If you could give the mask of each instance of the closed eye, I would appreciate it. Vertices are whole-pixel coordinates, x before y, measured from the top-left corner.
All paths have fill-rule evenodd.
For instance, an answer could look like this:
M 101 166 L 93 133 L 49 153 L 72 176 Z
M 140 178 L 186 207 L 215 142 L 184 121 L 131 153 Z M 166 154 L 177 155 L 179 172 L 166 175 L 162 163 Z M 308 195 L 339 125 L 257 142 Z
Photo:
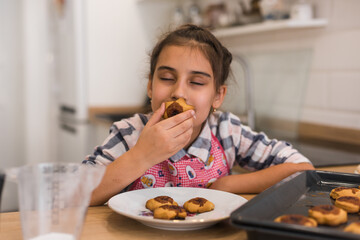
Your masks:
M 172 81 L 174 79 L 170 78 L 160 78 L 161 80 L 166 81 Z
M 198 82 L 193 82 L 192 80 L 191 84 L 198 85 L 199 86 L 203 86 L 205 84 Z

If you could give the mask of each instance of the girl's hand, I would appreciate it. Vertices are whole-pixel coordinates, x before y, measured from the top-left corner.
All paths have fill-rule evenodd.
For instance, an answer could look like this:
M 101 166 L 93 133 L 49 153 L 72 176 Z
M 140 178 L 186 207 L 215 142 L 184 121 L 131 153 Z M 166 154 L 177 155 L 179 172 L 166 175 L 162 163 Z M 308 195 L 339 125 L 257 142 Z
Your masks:
M 235 179 L 232 180 L 232 175 L 228 175 L 230 176 L 225 176 L 216 180 L 217 181 L 213 182 L 209 188 L 211 189 L 224 191 L 229 192 L 233 192 L 231 184 L 234 184 Z
M 311 164 L 307 163 L 285 163 L 287 162 L 256 171 L 247 173 L 230 175 L 222 177 L 213 182 L 210 188 L 239 194 L 240 193 L 257 193 L 261 192 L 275 184 L 285 178 L 299 171 L 314 170 L 314 168 Z
M 185 146 L 190 140 L 193 130 L 193 121 L 195 113 L 191 110 L 182 113 L 168 119 L 162 120 L 162 116 L 165 110 L 165 105 L 163 102 L 159 109 L 155 111 L 152 117 L 151 117 L 141 133 L 137 142 L 133 149 L 138 154 L 144 158 L 144 164 L 148 164 L 148 168 L 149 168 L 169 158 Z

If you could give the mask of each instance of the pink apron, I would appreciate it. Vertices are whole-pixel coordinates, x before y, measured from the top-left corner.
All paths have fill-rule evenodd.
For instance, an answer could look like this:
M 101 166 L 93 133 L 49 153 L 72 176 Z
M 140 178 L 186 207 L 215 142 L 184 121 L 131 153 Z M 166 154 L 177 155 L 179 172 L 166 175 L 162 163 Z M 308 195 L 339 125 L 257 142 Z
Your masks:
M 154 166 L 145 172 L 141 177 L 134 181 L 129 190 L 133 190 L 146 188 L 169 187 L 190 187 L 207 188 L 218 178 L 228 175 L 230 171 L 230 167 L 228 165 L 224 151 L 217 138 L 211 133 L 211 145 L 210 156 L 207 162 L 205 163 L 198 158 L 192 158 L 186 155 L 178 161 L 174 163 L 169 160 L 166 160 Z

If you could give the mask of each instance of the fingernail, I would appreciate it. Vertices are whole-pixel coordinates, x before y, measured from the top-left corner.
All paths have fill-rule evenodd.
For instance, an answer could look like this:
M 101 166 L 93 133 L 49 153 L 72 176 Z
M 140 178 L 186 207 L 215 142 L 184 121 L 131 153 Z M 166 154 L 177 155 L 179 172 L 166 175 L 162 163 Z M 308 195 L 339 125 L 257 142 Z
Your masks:
M 191 110 L 191 114 L 193 115 L 194 119 L 196 119 L 196 115 L 194 110 Z

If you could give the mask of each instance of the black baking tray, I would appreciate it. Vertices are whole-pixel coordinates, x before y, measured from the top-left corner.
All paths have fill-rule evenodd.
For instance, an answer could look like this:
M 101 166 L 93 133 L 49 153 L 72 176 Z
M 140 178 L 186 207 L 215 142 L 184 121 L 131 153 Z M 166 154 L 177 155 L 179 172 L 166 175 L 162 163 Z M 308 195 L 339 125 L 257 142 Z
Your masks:
M 356 174 L 310 170 L 294 174 L 258 195 L 236 210 L 230 215 L 230 220 L 233 225 L 239 228 L 247 230 L 248 240 L 289 239 L 304 240 L 317 239 L 321 240 L 344 239 L 360 239 L 360 235 L 344 232 L 343 229 L 352 222 L 356 221 L 360 221 L 360 214 L 348 214 L 348 222 L 337 227 L 333 227 L 320 225 L 315 228 L 291 224 L 278 223 L 274 222 L 275 217 L 285 214 L 300 214 L 308 217 L 308 210 L 311 206 L 326 204 L 334 204 L 334 200 L 329 197 L 330 192 L 333 188 L 342 186 L 347 187 L 359 187 L 360 181 L 360 175 Z

